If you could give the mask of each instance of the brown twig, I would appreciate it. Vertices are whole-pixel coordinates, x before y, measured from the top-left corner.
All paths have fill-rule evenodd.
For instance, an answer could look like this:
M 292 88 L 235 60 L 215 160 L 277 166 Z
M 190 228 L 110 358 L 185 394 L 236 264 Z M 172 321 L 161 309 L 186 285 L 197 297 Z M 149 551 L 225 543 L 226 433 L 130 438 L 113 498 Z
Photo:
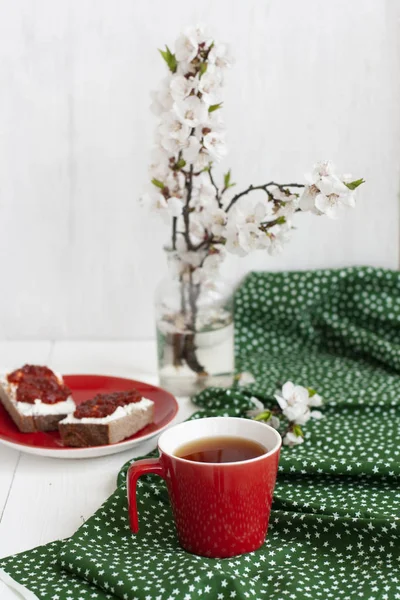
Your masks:
M 197 357 L 197 348 L 195 342 L 196 329 L 197 311 L 197 304 L 200 292 L 200 284 L 194 284 L 192 272 L 189 273 L 188 296 L 191 314 L 191 320 L 192 334 L 186 334 L 184 343 L 183 356 L 188 366 L 199 375 L 206 376 L 207 374 L 204 367 L 200 363 Z
M 184 235 L 188 251 L 193 249 L 192 242 L 190 236 L 190 202 L 192 194 L 193 184 L 193 164 L 190 167 L 189 173 L 186 177 L 185 186 L 187 192 L 186 197 L 186 203 L 183 209 L 183 216 L 185 228 Z
M 234 196 L 226 209 L 227 213 L 237 201 L 242 197 L 252 191 L 261 190 L 267 193 L 271 198 L 271 192 L 267 189 L 270 187 L 276 187 L 282 191 L 283 189 L 292 187 L 295 188 L 303 188 L 305 185 L 296 183 L 283 184 L 279 184 L 273 181 L 266 184 L 257 186 L 250 185 L 248 188 Z
M 222 206 L 219 190 L 217 185 L 216 184 L 212 174 L 211 167 L 208 170 L 208 172 L 211 184 L 212 184 L 215 189 L 216 193 L 216 198 L 218 205 L 219 208 L 223 207 Z M 224 193 L 225 189 L 221 192 Z
M 172 222 L 172 249 L 175 250 L 176 250 L 176 246 L 177 230 L 177 217 L 173 217 Z

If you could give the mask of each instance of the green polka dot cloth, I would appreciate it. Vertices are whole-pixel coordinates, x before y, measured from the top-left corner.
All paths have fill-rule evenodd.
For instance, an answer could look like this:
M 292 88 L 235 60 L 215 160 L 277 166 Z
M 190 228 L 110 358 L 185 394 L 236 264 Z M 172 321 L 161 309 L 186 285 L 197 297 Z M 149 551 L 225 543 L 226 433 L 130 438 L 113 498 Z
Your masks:
M 255 398 L 268 405 L 279 382 L 291 381 L 317 389 L 325 399 L 323 419 L 310 421 L 305 427 L 305 444 L 283 449 L 267 541 L 259 551 L 230 559 L 206 559 L 186 553 L 178 546 L 164 482 L 152 475 L 141 478 L 138 491 L 140 532 L 136 537 L 129 532 L 125 480 L 128 464 L 120 471 L 116 493 L 68 540 L 58 542 L 0 561 L 3 577 L 21 586 L 22 596 L 44 600 L 231 600 L 302 600 L 307 599 L 330 600 L 400 600 L 400 274 L 382 269 L 354 268 L 339 270 L 293 273 L 252 273 L 236 294 L 236 357 L 238 370 L 252 372 L 257 382 L 244 388 L 207 389 L 195 399 L 201 410 L 195 417 L 214 415 L 246 415 Z

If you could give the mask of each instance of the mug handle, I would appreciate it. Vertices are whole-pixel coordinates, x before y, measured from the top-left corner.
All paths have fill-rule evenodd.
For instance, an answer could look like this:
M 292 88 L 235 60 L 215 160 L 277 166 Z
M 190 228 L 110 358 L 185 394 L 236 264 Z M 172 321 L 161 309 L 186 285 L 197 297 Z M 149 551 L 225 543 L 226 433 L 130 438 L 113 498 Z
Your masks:
M 132 533 L 138 533 L 139 530 L 136 494 L 137 481 L 140 476 L 151 473 L 158 475 L 165 479 L 165 473 L 159 457 L 157 458 L 142 459 L 132 463 L 128 470 L 127 477 L 127 487 L 128 505 L 130 526 Z

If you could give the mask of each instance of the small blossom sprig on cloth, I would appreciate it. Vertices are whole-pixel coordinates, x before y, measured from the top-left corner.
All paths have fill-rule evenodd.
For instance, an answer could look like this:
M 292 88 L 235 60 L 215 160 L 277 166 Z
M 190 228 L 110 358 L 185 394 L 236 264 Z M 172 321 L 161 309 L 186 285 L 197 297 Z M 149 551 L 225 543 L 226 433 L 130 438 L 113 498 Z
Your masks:
M 256 420 L 265 422 L 276 429 L 280 429 L 281 421 L 280 417 L 284 417 L 287 422 L 286 427 L 282 433 L 283 445 L 294 446 L 304 442 L 304 436 L 302 428 L 311 418 L 319 419 L 323 417 L 320 411 L 311 409 L 322 406 L 322 398 L 314 389 L 296 385 L 289 381 L 283 385 L 282 389 L 274 395 L 278 405 L 267 410 L 258 399 L 252 398 L 252 401 L 256 404 L 257 408 L 248 412 L 248 416 L 252 417 Z

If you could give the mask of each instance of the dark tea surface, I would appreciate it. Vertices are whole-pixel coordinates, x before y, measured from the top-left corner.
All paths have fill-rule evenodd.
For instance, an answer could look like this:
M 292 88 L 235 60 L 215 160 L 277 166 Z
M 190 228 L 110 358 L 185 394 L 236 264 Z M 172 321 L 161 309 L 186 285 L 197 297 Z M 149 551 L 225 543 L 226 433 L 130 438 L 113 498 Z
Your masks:
M 206 463 L 227 463 L 243 461 L 258 457 L 268 452 L 267 448 L 256 442 L 245 438 L 230 436 L 221 436 L 217 437 L 203 438 L 188 443 L 181 446 L 174 452 L 175 456 L 191 461 Z

